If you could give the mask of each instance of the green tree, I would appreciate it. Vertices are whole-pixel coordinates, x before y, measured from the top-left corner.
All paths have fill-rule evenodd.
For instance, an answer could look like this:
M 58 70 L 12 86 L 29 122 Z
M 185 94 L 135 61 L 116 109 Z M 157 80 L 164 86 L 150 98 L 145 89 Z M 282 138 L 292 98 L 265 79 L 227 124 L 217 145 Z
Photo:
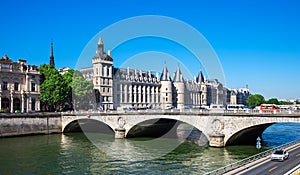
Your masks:
M 74 107 L 78 110 L 81 109 L 87 110 L 88 109 L 94 108 L 95 100 L 95 98 L 93 88 L 93 83 L 84 79 L 83 75 L 78 71 L 74 71 L 73 76 L 72 82 L 73 102 Z
M 247 100 L 247 105 L 252 108 L 256 108 L 255 107 L 260 105 L 264 103 L 265 103 L 265 99 L 262 95 L 258 94 L 252 94 L 254 95 L 250 95 Z
M 265 102 L 268 104 L 273 104 L 280 105 L 281 104 L 278 100 L 277 98 L 272 98 L 267 101 Z
M 63 110 L 68 110 L 73 109 L 72 93 L 72 89 L 73 75 L 75 71 L 72 69 L 71 69 L 66 72 L 67 73 L 62 74 L 63 79 L 67 85 L 68 91 L 67 97 L 68 96 L 64 105 Z
M 65 103 L 68 97 L 68 88 L 67 84 L 57 70 L 52 66 L 44 64 L 40 66 L 41 79 L 40 94 L 39 98 L 47 107 L 48 105 L 50 111 L 57 110 Z

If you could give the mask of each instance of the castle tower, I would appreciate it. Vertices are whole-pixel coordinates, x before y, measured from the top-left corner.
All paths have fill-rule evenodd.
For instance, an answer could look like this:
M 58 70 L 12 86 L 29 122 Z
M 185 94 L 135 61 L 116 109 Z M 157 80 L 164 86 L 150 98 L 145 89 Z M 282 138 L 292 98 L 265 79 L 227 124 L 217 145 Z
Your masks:
M 179 65 L 175 73 L 175 75 L 173 81 L 174 86 L 174 88 L 175 86 L 173 95 L 174 97 L 174 104 L 177 108 L 178 109 L 182 109 L 184 108 L 184 104 L 185 96 L 184 97 L 185 88 L 184 81 Z
M 172 96 L 173 98 L 172 89 L 172 82 L 170 76 L 170 75 L 167 69 L 166 65 L 165 63 L 162 74 L 160 78 L 161 84 L 160 98 L 161 104 L 163 109 L 166 109 L 165 108 L 173 105 Z
M 50 49 L 50 60 L 49 64 L 54 67 L 55 67 L 54 59 L 53 48 L 53 43 L 51 40 Z
M 208 97 L 208 91 L 207 86 L 205 82 L 205 77 L 204 77 L 202 72 L 201 69 L 196 80 L 196 82 L 200 85 L 201 91 L 201 98 L 200 96 L 201 105 L 206 106 L 208 105 L 207 99 Z
M 98 43 L 98 47 L 95 55 L 92 60 L 93 66 L 94 75 L 93 78 L 94 89 L 98 91 L 100 95 L 99 94 L 99 99 L 95 99 L 98 106 L 104 110 L 114 109 L 113 102 L 113 60 L 109 55 L 104 52 L 104 45 L 102 39 L 103 38 L 100 38 Z

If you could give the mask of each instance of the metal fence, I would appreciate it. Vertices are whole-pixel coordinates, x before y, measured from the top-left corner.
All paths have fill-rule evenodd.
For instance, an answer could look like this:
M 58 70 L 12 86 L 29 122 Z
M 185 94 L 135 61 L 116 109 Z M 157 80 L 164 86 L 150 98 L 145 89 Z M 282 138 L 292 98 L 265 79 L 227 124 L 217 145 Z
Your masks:
M 264 158 L 272 154 L 275 150 L 280 149 L 284 149 L 293 145 L 300 143 L 300 140 L 296 140 L 280 146 L 272 148 L 263 152 L 254 155 L 239 161 L 228 165 L 217 169 L 207 173 L 204 175 L 220 175 L 236 169 L 246 165 L 255 161 L 259 159 Z

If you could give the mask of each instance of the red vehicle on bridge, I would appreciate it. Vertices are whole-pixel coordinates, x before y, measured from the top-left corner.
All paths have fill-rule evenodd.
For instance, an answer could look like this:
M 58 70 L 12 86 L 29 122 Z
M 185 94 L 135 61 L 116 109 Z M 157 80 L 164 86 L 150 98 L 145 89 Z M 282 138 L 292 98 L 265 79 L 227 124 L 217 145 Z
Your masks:
M 261 104 L 260 106 L 260 110 L 269 111 L 280 110 L 282 109 L 278 106 L 274 104 Z

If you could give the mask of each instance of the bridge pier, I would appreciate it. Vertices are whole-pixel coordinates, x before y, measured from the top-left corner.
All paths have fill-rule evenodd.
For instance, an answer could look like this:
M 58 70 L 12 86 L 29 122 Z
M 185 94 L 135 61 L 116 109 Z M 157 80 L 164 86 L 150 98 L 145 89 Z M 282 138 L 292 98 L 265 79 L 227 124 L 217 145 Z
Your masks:
M 223 147 L 225 146 L 224 141 L 224 139 L 225 135 L 223 134 L 213 134 L 208 137 L 210 137 L 209 140 L 209 146 L 214 147 Z
M 118 139 L 124 139 L 125 137 L 125 133 L 126 129 L 122 128 L 116 128 L 115 131 L 115 138 Z

